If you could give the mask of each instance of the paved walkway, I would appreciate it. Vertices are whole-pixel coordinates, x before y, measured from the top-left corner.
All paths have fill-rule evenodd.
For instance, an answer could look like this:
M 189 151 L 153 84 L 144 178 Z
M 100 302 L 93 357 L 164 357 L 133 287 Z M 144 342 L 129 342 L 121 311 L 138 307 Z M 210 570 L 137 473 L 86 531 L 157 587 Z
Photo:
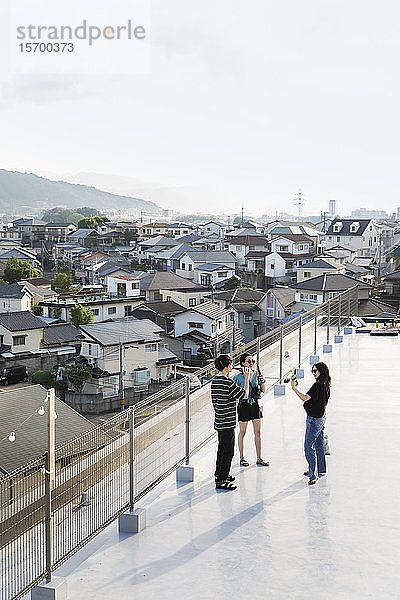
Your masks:
M 233 469 L 238 483 L 238 491 L 216 493 L 212 481 L 216 444 L 210 444 L 195 456 L 196 482 L 177 487 L 172 475 L 139 503 L 147 508 L 147 529 L 139 535 L 119 536 L 115 522 L 59 569 L 56 574 L 68 577 L 69 597 L 74 600 L 183 599 L 305 599 L 342 600 L 400 598 L 400 513 L 398 505 L 400 494 L 400 338 L 375 338 L 355 334 L 345 337 L 342 345 L 334 347 L 332 355 L 325 355 L 333 376 L 332 397 L 328 408 L 327 429 L 330 437 L 332 454 L 328 459 L 328 475 L 312 487 L 308 487 L 302 450 L 305 413 L 296 395 L 288 388 L 286 397 L 274 399 L 270 394 L 264 400 L 263 444 L 264 458 L 272 461 L 269 468 L 256 467 L 250 430 L 247 436 L 246 456 L 252 465 L 241 469 L 235 454 Z M 306 364 L 306 379 L 300 382 L 300 390 L 306 391 L 313 378 Z

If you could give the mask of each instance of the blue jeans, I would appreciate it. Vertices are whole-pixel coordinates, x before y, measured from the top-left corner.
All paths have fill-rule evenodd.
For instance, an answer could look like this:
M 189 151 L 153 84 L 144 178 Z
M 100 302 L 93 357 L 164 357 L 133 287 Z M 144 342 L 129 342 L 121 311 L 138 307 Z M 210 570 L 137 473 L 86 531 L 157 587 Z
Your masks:
M 325 417 L 318 418 L 307 416 L 304 446 L 305 456 L 308 463 L 308 473 L 310 479 L 315 479 L 318 477 L 318 473 L 326 473 L 326 465 L 324 445 L 324 433 Z

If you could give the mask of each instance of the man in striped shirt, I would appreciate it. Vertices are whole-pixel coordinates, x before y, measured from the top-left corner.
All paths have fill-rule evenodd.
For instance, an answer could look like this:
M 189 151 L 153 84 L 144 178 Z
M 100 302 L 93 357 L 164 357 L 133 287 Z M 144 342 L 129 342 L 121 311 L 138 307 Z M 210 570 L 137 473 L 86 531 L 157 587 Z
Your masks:
M 248 398 L 249 392 L 249 385 L 250 369 L 244 369 L 244 389 L 236 384 L 233 380 L 229 378 L 229 373 L 232 371 L 233 361 L 229 355 L 221 354 L 215 360 L 215 366 L 218 373 L 213 379 L 211 385 L 211 398 L 215 413 L 214 427 L 217 431 L 218 435 L 218 446 L 215 475 L 216 489 L 231 490 L 235 490 L 237 486 L 233 485 L 234 477 L 230 476 L 229 473 L 234 452 L 234 445 L 235 443 L 234 432 L 237 422 L 237 400 Z

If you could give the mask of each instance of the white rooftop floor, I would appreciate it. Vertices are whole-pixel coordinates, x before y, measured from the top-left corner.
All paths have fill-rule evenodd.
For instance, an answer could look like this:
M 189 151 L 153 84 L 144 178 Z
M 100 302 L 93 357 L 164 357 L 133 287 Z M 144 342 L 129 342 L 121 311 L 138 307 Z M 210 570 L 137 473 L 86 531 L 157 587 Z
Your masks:
M 216 444 L 210 444 L 194 457 L 196 481 L 178 488 L 172 475 L 138 504 L 147 508 L 147 529 L 138 535 L 118 535 L 116 522 L 60 568 L 55 574 L 68 577 L 69 598 L 74 600 L 181 599 L 304 599 L 309 598 L 342 600 L 399 598 L 400 580 L 400 476 L 400 338 L 377 338 L 355 334 L 344 337 L 344 343 L 333 348 L 333 353 L 320 357 L 329 364 L 333 380 L 332 394 L 327 413 L 327 424 L 332 454 L 328 459 L 328 475 L 310 488 L 304 475 L 303 438 L 305 414 L 302 404 L 288 386 L 286 397 L 274 399 L 271 395 L 264 398 L 263 457 L 271 462 L 270 468 L 256 467 L 251 431 L 247 433 L 246 456 L 252 465 L 240 469 L 237 454 L 232 465 L 239 486 L 235 492 L 215 492 L 213 475 Z M 299 389 L 306 391 L 313 378 L 307 363 L 305 380 L 300 380 Z

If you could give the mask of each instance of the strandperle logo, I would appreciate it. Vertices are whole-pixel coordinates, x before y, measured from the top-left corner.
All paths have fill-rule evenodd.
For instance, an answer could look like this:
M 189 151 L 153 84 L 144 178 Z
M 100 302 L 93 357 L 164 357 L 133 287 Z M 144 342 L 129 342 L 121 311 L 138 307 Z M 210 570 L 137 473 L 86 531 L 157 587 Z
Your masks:
M 83 20 L 83 22 L 77 26 L 61 25 L 35 25 L 19 26 L 16 28 L 17 34 L 17 39 L 21 40 L 40 41 L 74 41 L 78 40 L 87 41 L 90 47 L 98 40 L 142 40 L 146 39 L 146 28 L 142 25 L 134 25 L 131 20 L 127 20 L 125 25 L 109 25 L 103 26 L 88 24 L 87 20 Z

